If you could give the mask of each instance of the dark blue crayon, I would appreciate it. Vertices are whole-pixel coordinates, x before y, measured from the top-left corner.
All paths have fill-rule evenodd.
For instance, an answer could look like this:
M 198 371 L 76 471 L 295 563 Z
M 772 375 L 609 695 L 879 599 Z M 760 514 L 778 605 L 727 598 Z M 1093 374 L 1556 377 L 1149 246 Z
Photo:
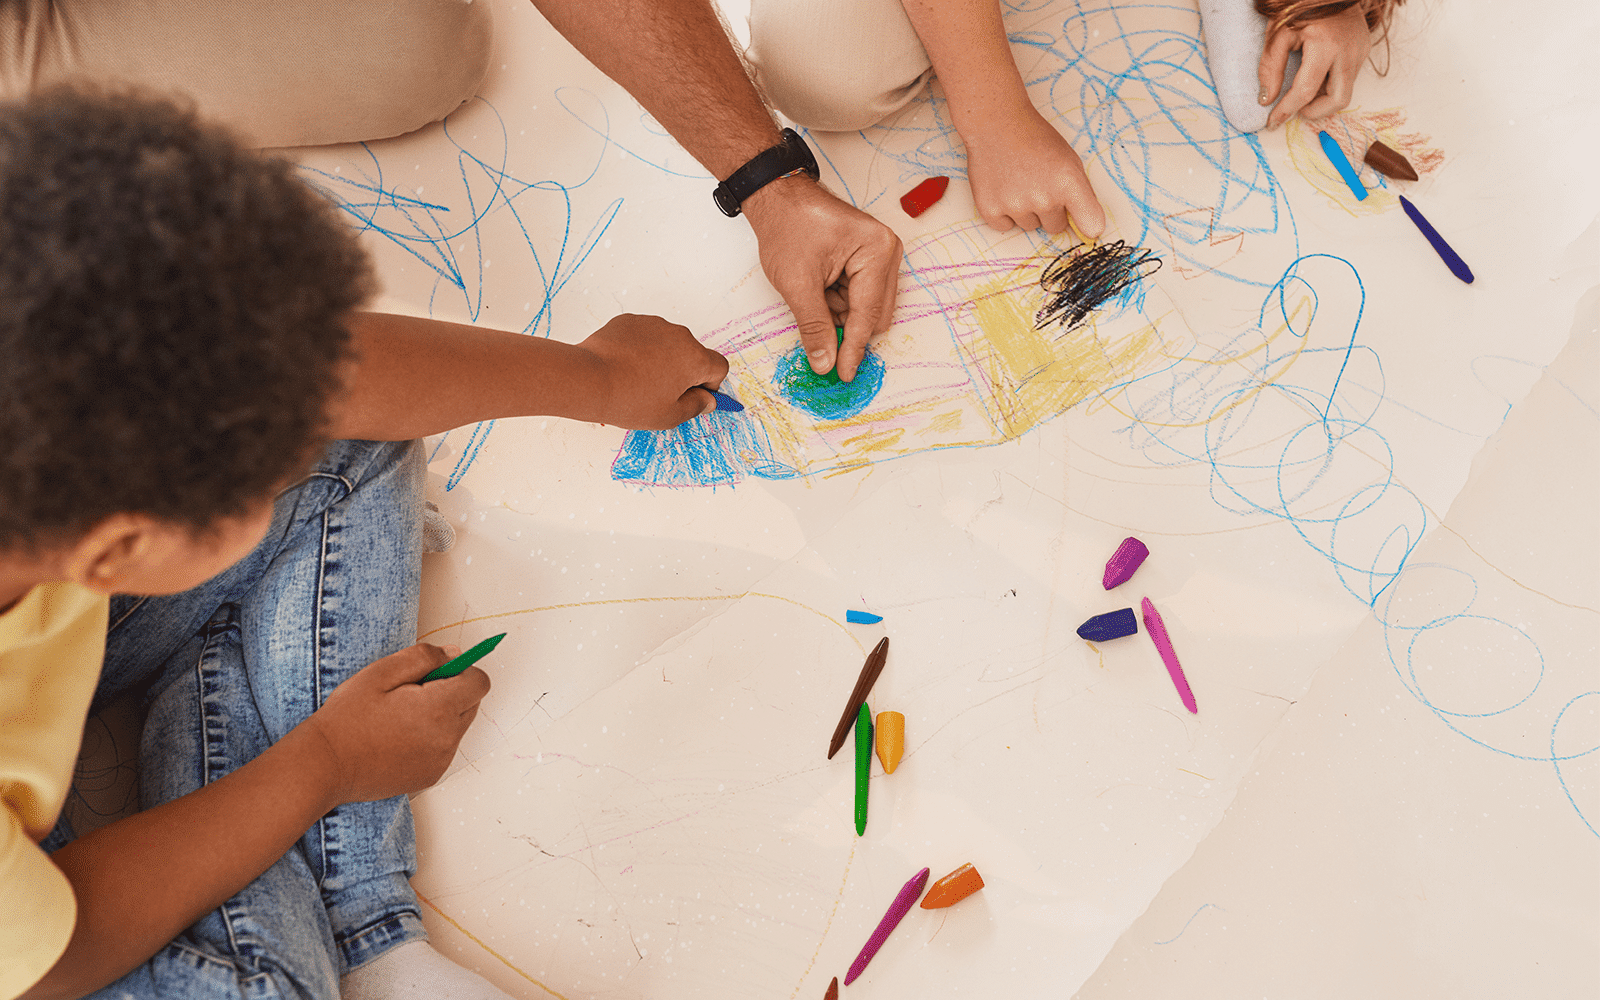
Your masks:
M 1469 267 L 1420 212 L 1407 198 L 1401 195 L 1399 199 L 1406 214 L 1427 239 L 1454 275 L 1464 282 L 1470 284 L 1474 282 L 1474 276 Z
M 715 409 L 721 411 L 740 412 L 746 408 L 742 404 L 730 396 L 715 390 L 707 389 L 714 397 L 716 404 Z
M 1077 628 L 1077 634 L 1084 640 L 1093 642 L 1110 640 L 1136 634 L 1138 630 L 1137 618 L 1133 609 L 1130 607 L 1092 617 Z

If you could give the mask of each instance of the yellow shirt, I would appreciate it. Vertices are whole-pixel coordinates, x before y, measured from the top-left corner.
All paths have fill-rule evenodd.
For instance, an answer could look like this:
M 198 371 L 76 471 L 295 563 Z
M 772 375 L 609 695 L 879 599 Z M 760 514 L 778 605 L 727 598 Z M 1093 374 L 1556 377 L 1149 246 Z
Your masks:
M 39 980 L 63 953 L 74 928 L 76 909 L 71 885 L 36 844 L 51 830 L 69 790 L 85 721 L 103 661 L 109 599 L 71 584 L 37 585 L 0 618 L 0 998 L 15 998 Z

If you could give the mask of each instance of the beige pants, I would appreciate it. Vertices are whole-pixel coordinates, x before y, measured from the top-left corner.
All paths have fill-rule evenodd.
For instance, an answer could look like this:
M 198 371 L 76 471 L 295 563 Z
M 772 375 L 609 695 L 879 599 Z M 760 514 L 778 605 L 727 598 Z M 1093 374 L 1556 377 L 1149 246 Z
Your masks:
M 231 127 L 248 142 L 263 147 L 310 145 L 382 138 L 405 133 L 442 118 L 472 96 L 488 70 L 492 33 L 489 0 L 79 0 L 0 0 L 0 99 L 16 98 L 56 83 L 86 81 L 187 97 L 205 117 Z
M 932 73 L 929 60 L 899 0 L 751 0 L 749 58 L 765 96 L 785 117 L 808 128 L 825 131 L 852 131 L 871 126 L 894 114 L 916 97 Z

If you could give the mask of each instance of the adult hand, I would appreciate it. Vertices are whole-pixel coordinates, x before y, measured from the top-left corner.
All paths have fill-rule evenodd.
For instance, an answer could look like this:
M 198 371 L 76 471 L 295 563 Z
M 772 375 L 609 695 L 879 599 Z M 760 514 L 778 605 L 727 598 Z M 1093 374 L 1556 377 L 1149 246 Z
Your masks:
M 1093 239 L 1104 231 L 1105 215 L 1087 177 L 1081 159 L 1068 142 L 1031 104 L 1026 104 L 1011 120 L 986 122 L 981 129 L 971 124 L 962 136 L 967 148 L 967 172 L 977 210 L 986 224 L 1002 232 L 1015 227 L 1059 233 L 1067 230 L 1069 217 L 1083 235 Z
M 615 317 L 577 346 L 593 355 L 603 367 L 602 390 L 594 420 L 629 429 L 666 429 L 715 409 L 715 399 L 704 389 L 720 387 L 729 367 L 723 355 L 700 344 L 686 328 L 656 316 L 625 314 Z
M 1355 80 L 1371 48 L 1371 35 L 1359 3 L 1337 14 L 1280 30 L 1267 40 L 1258 69 L 1263 104 L 1269 104 L 1278 97 L 1290 51 L 1301 50 L 1302 61 L 1291 85 L 1268 118 L 1267 128 L 1276 128 L 1298 113 L 1305 119 L 1315 120 L 1337 112 L 1349 105 Z
M 420 684 L 421 677 L 459 653 L 458 649 L 420 643 L 372 663 L 338 686 L 318 710 L 297 728 L 302 737 L 316 738 L 324 749 L 321 757 L 333 804 L 377 800 L 428 788 L 444 773 L 490 685 L 486 673 L 472 666 L 457 676 Z
M 837 367 L 840 379 L 852 381 L 872 334 L 887 330 L 892 320 L 903 246 L 894 232 L 877 220 L 833 196 L 806 176 L 791 176 L 769 183 L 743 202 L 743 211 L 758 238 L 760 259 L 766 275 L 793 312 L 812 370 L 820 374 Z M 837 342 L 836 323 L 844 326 L 844 343 Z

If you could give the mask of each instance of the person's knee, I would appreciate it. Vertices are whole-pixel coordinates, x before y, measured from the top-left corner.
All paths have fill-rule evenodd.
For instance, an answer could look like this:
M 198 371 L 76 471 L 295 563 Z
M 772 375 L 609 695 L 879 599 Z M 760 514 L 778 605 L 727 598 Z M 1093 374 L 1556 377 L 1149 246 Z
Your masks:
M 897 0 L 866 3 L 833 4 L 778 2 L 769 1 L 752 4 L 748 58 L 764 96 L 783 115 L 798 124 L 817 131 L 853 131 L 876 124 L 908 104 L 922 88 L 931 72 L 926 53 Z
M 773 107 L 794 123 L 816 131 L 856 131 L 876 124 L 903 107 L 915 97 L 925 81 L 926 72 L 908 79 L 902 77 L 883 78 L 873 73 L 850 74 L 809 73 L 790 65 L 772 73 L 757 63 L 757 81 Z
M 384 107 L 373 110 L 372 131 L 377 138 L 403 134 L 442 119 L 475 95 L 488 72 L 494 35 L 489 0 L 408 0 L 394 16 L 405 37 L 390 89 L 384 95 Z

